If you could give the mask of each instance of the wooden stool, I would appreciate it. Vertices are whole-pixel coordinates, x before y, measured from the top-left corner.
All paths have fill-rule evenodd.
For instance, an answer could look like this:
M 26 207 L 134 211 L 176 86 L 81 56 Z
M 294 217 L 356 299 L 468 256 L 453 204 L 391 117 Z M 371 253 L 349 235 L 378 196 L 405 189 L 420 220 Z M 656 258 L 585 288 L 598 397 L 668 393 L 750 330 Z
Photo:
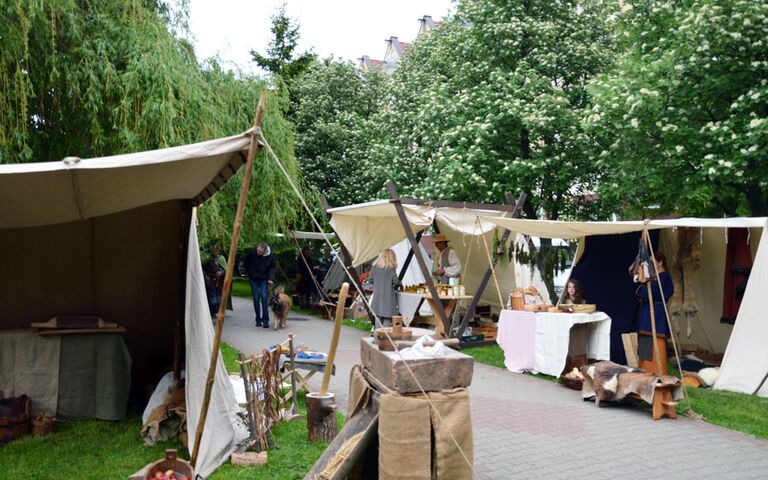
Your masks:
M 672 390 L 673 385 L 657 385 L 654 391 L 652 410 L 652 415 L 654 421 L 666 416 L 674 420 L 676 417 L 676 408 L 677 402 L 673 401 Z

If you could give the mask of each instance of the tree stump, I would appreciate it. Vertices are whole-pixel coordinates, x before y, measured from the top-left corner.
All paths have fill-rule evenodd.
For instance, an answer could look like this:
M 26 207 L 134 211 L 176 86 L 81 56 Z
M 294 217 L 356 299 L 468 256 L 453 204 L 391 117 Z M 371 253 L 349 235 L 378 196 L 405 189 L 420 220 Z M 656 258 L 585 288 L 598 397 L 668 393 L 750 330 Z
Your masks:
M 306 399 L 307 415 L 308 438 L 311 443 L 333 440 L 337 433 L 337 422 L 335 413 L 337 408 L 335 401 L 335 395 L 330 393 L 323 395 L 317 392 L 307 393 Z

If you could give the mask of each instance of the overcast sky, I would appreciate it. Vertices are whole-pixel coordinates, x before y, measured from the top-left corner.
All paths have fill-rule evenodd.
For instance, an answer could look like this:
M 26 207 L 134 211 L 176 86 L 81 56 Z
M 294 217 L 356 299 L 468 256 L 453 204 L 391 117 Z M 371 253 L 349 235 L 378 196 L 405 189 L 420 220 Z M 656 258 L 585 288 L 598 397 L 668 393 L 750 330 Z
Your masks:
M 381 59 L 386 49 L 385 39 L 396 35 L 401 41 L 412 42 L 416 35 L 419 27 L 418 19 L 429 14 L 436 20 L 442 19 L 452 7 L 452 0 L 387 0 L 381 1 L 359 0 L 287 0 L 287 13 L 300 22 L 300 52 L 311 48 L 322 58 L 332 55 L 354 61 L 365 53 L 374 59 Z M 275 14 L 281 0 L 190 0 L 190 29 L 195 38 L 197 55 L 200 60 L 216 55 L 221 58 L 226 66 L 236 66 L 247 72 L 258 72 L 248 52 L 254 49 L 264 54 L 271 37 L 269 16 Z

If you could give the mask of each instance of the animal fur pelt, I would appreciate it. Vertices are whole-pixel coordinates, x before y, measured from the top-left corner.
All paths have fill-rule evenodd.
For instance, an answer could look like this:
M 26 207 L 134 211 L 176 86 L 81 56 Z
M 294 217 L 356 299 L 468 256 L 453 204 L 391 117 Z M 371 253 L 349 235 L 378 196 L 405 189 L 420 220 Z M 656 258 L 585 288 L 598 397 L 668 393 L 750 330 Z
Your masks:
M 631 368 L 608 361 L 603 361 L 580 367 L 584 377 L 584 382 L 582 388 L 582 396 L 585 401 L 594 398 L 597 406 L 601 406 L 603 401 L 620 401 L 632 394 L 636 394 L 648 403 L 653 403 L 654 391 L 657 385 L 676 385 L 673 389 L 673 398 L 677 400 L 683 398 L 682 385 L 678 378 L 667 375 L 659 376 L 653 373 L 646 372 L 640 369 Z
M 696 303 L 693 284 L 695 271 L 699 269 L 701 252 L 700 241 L 700 233 L 698 229 L 685 227 L 677 228 L 677 251 L 670 262 L 669 271 L 674 283 L 676 294 L 671 297 L 668 307 L 678 332 L 684 317 L 687 321 L 686 332 L 688 339 L 693 335 L 691 319 L 698 314 L 698 307 Z
M 274 318 L 274 329 L 283 328 L 285 327 L 288 316 L 291 310 L 292 302 L 290 297 L 284 293 L 282 288 L 277 288 L 269 300 L 270 309 L 272 310 Z

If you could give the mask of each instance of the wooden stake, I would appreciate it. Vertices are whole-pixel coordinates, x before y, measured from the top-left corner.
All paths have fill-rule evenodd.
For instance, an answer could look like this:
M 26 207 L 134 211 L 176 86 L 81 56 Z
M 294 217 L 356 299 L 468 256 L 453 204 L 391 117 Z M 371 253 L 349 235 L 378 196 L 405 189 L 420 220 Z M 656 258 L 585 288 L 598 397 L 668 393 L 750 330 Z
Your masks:
M 245 363 L 245 359 L 242 352 L 238 352 L 238 357 L 240 361 L 241 375 L 243 381 L 247 403 L 247 411 L 250 430 L 250 439 L 252 445 L 256 444 L 258 440 L 256 430 L 256 426 L 254 418 L 253 406 L 251 402 L 251 388 L 248 374 Z
M 203 404 L 195 433 L 194 447 L 191 459 L 191 463 L 194 469 L 198 454 L 207 416 L 214 380 L 216 366 L 219 354 L 221 335 L 226 307 L 231 290 L 235 259 L 252 172 L 255 154 L 259 148 L 259 141 L 261 125 L 264 114 L 266 94 L 262 92 L 258 105 L 254 122 L 254 131 L 251 137 L 244 174 L 240 190 L 240 194 L 233 227 L 222 294 L 222 300 L 216 316 L 216 325 L 209 370 L 206 382 Z
M 341 326 L 344 313 L 345 303 L 349 289 L 349 284 L 345 282 L 341 285 L 336 311 L 335 320 L 332 338 L 328 353 L 322 382 L 319 394 L 324 397 L 327 393 L 335 359 L 335 355 L 339 339 Z

